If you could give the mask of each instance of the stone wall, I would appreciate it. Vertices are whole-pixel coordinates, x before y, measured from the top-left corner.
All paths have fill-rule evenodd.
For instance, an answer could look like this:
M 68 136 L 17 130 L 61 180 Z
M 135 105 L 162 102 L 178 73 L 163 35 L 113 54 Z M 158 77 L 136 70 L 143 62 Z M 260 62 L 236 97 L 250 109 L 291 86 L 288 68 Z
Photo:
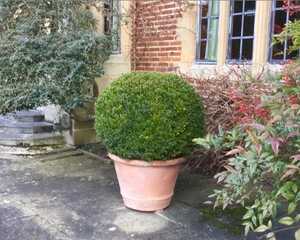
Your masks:
M 104 69 L 105 74 L 100 78 L 96 79 L 96 90 L 94 95 L 100 94 L 112 81 L 118 78 L 121 74 L 126 73 L 131 71 L 131 37 L 132 39 L 131 23 L 123 21 L 121 23 L 120 35 L 121 41 L 120 52 L 114 53 L 110 56 L 109 60 L 105 62 Z M 90 143 L 97 142 L 96 134 L 95 132 L 93 115 L 94 117 L 94 106 L 92 106 L 88 109 L 84 109 L 88 111 L 79 115 L 86 116 L 91 115 L 85 119 L 83 118 L 76 119 L 71 120 L 71 125 L 70 130 L 65 132 L 66 141 L 70 144 L 75 145 L 85 144 Z M 104 23 L 103 12 L 96 8 L 92 8 L 91 10 L 95 17 L 97 22 L 97 31 L 101 33 L 104 32 Z M 131 1 L 120 1 L 120 13 L 125 18 L 129 11 L 132 3 Z

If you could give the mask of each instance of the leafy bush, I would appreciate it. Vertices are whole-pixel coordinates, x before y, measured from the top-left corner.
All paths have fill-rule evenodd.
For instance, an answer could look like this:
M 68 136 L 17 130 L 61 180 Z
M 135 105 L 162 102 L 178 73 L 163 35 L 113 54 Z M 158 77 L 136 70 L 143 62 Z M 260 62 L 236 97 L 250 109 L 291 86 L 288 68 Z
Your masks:
M 235 123 L 232 118 L 233 110 L 231 103 L 232 102 L 228 96 L 227 91 L 232 85 L 232 81 L 230 81 L 231 70 L 230 73 L 222 75 L 217 75 L 217 74 L 212 77 L 204 77 L 201 75 L 190 75 L 182 74 L 182 76 L 197 92 L 202 98 L 205 111 L 206 120 L 205 122 L 207 131 L 210 133 L 217 132 L 220 126 L 224 129 L 228 129 L 232 128 Z
M 273 44 L 277 44 L 279 43 L 283 44 L 288 38 L 289 42 L 289 47 L 288 51 L 291 52 L 298 52 L 300 47 L 300 20 L 296 20 L 288 22 L 279 35 L 276 35 L 273 39 Z M 289 13 L 288 14 L 292 16 L 293 15 L 299 14 L 300 10 L 300 5 L 298 0 L 284 0 L 283 3 L 283 7 L 284 9 L 289 11 Z
M 269 75 L 267 71 L 263 70 L 254 76 L 248 67 L 236 65 L 230 67 L 220 75 L 216 73 L 214 76 L 206 77 L 194 75 L 192 76 L 182 75 L 196 90 L 203 100 L 206 118 L 206 128 L 208 133 L 207 140 L 216 137 L 214 145 L 219 145 L 218 149 L 195 149 L 189 162 L 189 167 L 194 171 L 207 175 L 213 175 L 221 170 L 229 157 L 224 155 L 224 152 L 229 151 L 228 146 L 224 148 L 223 144 L 226 144 L 227 132 L 228 130 L 232 136 L 227 136 L 230 138 L 239 138 L 240 130 L 234 126 L 250 122 L 254 119 L 261 121 L 269 118 L 269 111 L 262 106 L 262 97 L 272 92 L 272 81 L 274 76 Z M 267 76 L 271 78 L 265 78 Z
M 215 207 L 221 206 L 226 209 L 229 205 L 241 204 L 245 208 L 246 212 L 242 220 L 246 234 L 251 230 L 265 234 L 258 238 L 263 238 L 275 240 L 277 232 L 296 228 L 300 221 L 299 207 L 300 197 L 300 63 L 289 61 L 278 80 L 270 82 L 266 85 L 262 84 L 256 85 L 251 84 L 242 88 L 233 89 L 231 96 L 233 112 L 237 112 L 237 126 L 232 130 L 213 135 L 209 135 L 205 138 L 200 138 L 193 140 L 206 151 L 212 152 L 221 159 L 226 160 L 222 171 L 215 176 L 218 182 L 222 184 L 223 188 L 216 190 L 211 197 L 215 198 Z M 287 38 L 292 41 L 289 51 L 298 51 L 300 46 L 300 20 L 288 23 L 281 34 L 275 37 L 274 43 L 284 42 Z M 285 0 L 283 8 L 289 8 L 291 14 L 300 13 L 300 7 L 299 2 L 295 0 Z M 279 218 L 278 223 L 289 227 L 278 230 L 274 228 L 274 222 Z M 295 238 L 299 240 L 300 228 L 295 232 Z M 232 138 L 232 132 L 238 132 L 239 134 Z M 290 226 L 297 223 L 297 226 Z
M 20 0 L 5 0 L 0 2 L 0 107 L 0 113 L 7 113 L 15 110 L 26 109 L 49 104 L 58 104 L 65 110 L 69 112 L 76 107 L 81 106 L 92 100 L 91 91 L 95 77 L 103 75 L 103 64 L 110 54 L 111 50 L 111 42 L 110 37 L 95 34 L 95 20 L 88 7 L 94 1 L 90 0 L 51 0 L 47 1 L 33 0 L 26 1 Z
M 272 90 L 272 81 L 274 77 L 270 76 L 266 77 L 268 73 L 263 70 L 260 73 L 253 76 L 253 73 L 240 67 L 238 70 L 232 68 L 235 76 L 235 80 L 232 84 L 226 91 L 227 96 L 231 100 L 230 104 L 233 110 L 232 115 L 232 119 L 235 124 L 241 124 L 250 122 L 254 119 L 259 121 L 263 121 L 269 119 L 269 111 L 262 106 L 262 97 L 269 94 Z
M 292 22 L 290 22 L 288 23 L 280 34 L 274 38 L 274 43 L 282 43 L 286 40 L 287 36 L 292 42 L 292 43 L 289 48 L 289 52 L 298 51 L 300 46 L 300 20 L 296 20 Z
M 200 98 L 188 84 L 181 78 L 174 74 L 148 73 L 131 73 L 122 76 L 120 79 L 112 83 L 101 95 L 97 101 L 96 106 L 96 130 L 99 137 L 103 140 L 109 151 L 126 159 L 139 159 L 148 161 L 157 160 L 166 160 L 180 157 L 189 153 L 192 147 L 192 139 L 198 135 L 202 136 L 204 132 L 204 123 L 203 110 Z
M 193 141 L 202 147 L 196 149 L 193 153 L 190 161 L 189 162 L 189 167 L 194 171 L 201 172 L 199 173 L 211 176 L 223 170 L 226 165 L 228 160 L 231 156 L 227 154 L 233 148 L 241 143 L 245 137 L 245 133 L 238 127 L 235 127 L 231 129 L 226 131 L 221 128 L 219 128 L 218 132 L 213 134 L 209 133 L 203 138 L 198 138 Z
M 229 138 L 232 132 L 226 132 L 221 139 L 222 144 L 215 144 L 221 137 L 217 135 L 206 138 L 197 139 L 194 141 L 206 149 L 219 152 L 223 151 L 225 156 L 230 158 L 224 167 L 224 171 L 215 175 L 219 183 L 223 183 L 224 188 L 220 190 L 216 190 L 212 197 L 216 197 L 215 206 L 223 206 L 224 209 L 229 205 L 236 204 L 240 204 L 245 207 L 247 211 L 243 219 L 243 224 L 247 233 L 250 229 L 259 232 L 263 232 L 267 230 L 272 230 L 272 221 L 277 215 L 278 209 L 283 206 L 286 206 L 286 216 L 281 218 L 279 222 L 283 224 L 290 225 L 300 221 L 300 216 L 296 210 L 299 205 L 300 197 L 300 106 L 300 81 L 299 75 L 293 71 L 285 70 L 281 80 L 274 84 L 271 92 L 261 98 L 261 106 L 269 112 L 270 117 L 265 119 L 255 117 L 253 113 L 252 121 L 236 126 L 239 132 L 239 139 L 235 138 Z M 293 69 L 299 69 L 294 64 Z
M 245 66 L 236 65 L 228 68 L 226 72 L 220 74 L 216 72 L 213 76 L 206 77 L 194 75 L 192 76 L 182 74 L 183 78 L 193 86 L 202 98 L 206 115 L 206 128 L 209 133 L 218 133 L 219 129 L 228 130 L 233 128 L 237 124 L 246 122 L 255 116 L 260 116 L 265 118 L 267 114 L 265 110 L 261 108 L 260 97 L 270 91 L 269 83 L 264 82 L 264 77 L 267 71 L 263 70 L 258 74 L 253 76 L 252 72 Z

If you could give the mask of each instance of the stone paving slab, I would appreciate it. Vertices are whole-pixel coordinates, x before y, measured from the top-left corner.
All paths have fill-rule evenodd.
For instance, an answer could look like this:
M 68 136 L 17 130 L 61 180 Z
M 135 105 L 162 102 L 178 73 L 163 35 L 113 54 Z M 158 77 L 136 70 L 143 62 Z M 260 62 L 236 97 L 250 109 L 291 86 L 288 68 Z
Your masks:
M 60 157 L 56 159 L 49 158 L 49 161 L 42 161 L 38 158 L 19 157 L 0 159 L 0 240 L 115 240 L 208 240 L 230 240 L 241 239 L 241 237 L 231 235 L 205 221 L 193 204 L 196 200 L 190 201 L 190 194 L 185 194 L 189 187 L 186 178 L 180 178 L 176 192 L 175 199 L 170 207 L 164 211 L 153 213 L 142 213 L 130 210 L 123 206 L 114 170 L 112 165 L 85 155 L 72 155 Z M 191 189 L 195 189 L 195 185 L 191 184 Z

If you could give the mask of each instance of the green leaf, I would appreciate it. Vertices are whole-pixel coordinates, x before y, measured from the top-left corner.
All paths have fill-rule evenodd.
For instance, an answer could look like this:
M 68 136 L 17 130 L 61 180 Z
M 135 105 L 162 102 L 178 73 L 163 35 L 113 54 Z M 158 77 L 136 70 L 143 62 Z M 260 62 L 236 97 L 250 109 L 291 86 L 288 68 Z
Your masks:
M 272 232 L 268 233 L 266 236 L 266 240 L 276 240 L 276 237 L 274 233 Z
M 289 201 L 294 199 L 295 197 L 295 195 L 293 193 L 286 191 L 282 192 L 281 193 L 281 194 L 285 199 Z
M 243 216 L 243 220 L 249 219 L 252 218 L 252 217 L 254 213 L 253 211 L 249 211 Z
M 297 204 L 293 202 L 289 204 L 288 209 L 288 213 L 289 215 L 293 213 L 295 210 L 297 206 Z
M 255 215 L 253 215 L 251 219 L 254 225 L 257 225 L 257 219 Z
M 294 220 L 296 221 L 294 222 L 299 222 L 300 220 L 300 214 L 297 214 Z
M 255 229 L 255 232 L 257 232 L 261 233 L 266 231 L 270 228 L 268 226 L 264 225 L 260 225 L 259 227 Z
M 296 193 L 298 192 L 298 186 L 295 184 L 293 184 L 292 187 L 293 192 Z
M 300 229 L 298 229 L 295 233 L 295 240 L 300 240 Z
M 294 224 L 294 219 L 290 217 L 284 217 L 280 219 L 279 222 L 281 224 L 289 226 L 293 224 Z
M 269 229 L 273 228 L 272 227 L 272 221 L 270 220 L 269 219 L 268 224 Z

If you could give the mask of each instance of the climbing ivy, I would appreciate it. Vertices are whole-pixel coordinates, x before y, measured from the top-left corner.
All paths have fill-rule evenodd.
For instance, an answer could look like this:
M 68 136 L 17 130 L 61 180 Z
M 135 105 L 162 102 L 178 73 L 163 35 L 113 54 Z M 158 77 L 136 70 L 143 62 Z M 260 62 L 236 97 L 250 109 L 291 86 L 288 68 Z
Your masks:
M 111 41 L 110 36 L 100 35 L 95 32 L 96 22 L 90 10 L 91 5 L 95 4 L 94 0 L 0 0 L 0 113 L 5 113 L 17 110 L 34 108 L 38 106 L 50 104 L 57 104 L 69 112 L 76 107 L 81 106 L 85 103 L 92 100 L 91 91 L 95 77 L 103 75 L 103 65 L 111 52 Z

